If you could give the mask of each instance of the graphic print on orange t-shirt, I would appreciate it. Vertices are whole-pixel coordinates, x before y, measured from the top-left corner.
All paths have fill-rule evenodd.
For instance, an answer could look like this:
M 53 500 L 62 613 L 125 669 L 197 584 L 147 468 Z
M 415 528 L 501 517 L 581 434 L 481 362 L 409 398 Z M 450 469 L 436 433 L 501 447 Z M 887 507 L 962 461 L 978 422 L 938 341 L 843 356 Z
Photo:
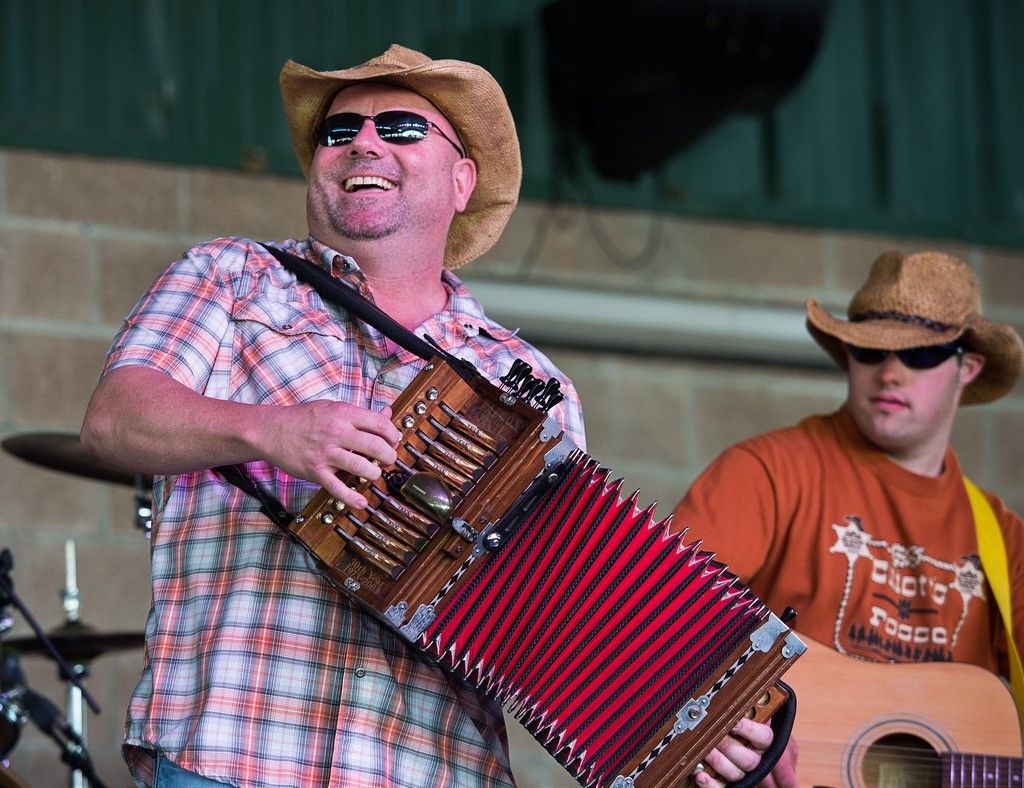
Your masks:
M 837 539 L 828 552 L 846 557 L 846 575 L 834 630 L 834 646 L 841 653 L 880 661 L 952 661 L 958 637 L 973 605 L 985 605 L 985 579 L 976 553 L 962 556 L 956 564 L 931 558 L 921 546 L 896 544 L 873 538 L 858 515 L 845 515 L 845 524 L 831 523 Z M 860 605 L 850 606 L 850 599 L 861 599 Z M 951 631 L 946 623 L 953 620 L 957 622 Z M 854 593 L 859 588 L 866 593 Z

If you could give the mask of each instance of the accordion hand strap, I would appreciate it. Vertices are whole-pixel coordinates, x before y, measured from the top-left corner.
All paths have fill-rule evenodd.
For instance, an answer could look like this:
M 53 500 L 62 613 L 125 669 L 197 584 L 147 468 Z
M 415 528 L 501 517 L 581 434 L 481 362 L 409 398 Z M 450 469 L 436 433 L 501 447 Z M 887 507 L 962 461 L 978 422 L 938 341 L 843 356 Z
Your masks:
M 762 755 L 758 766 L 736 783 L 730 783 L 728 788 L 751 788 L 758 785 L 767 778 L 784 753 L 791 736 L 797 710 L 797 698 L 794 689 L 783 682 L 777 682 L 787 691 L 788 697 L 784 705 L 772 716 L 771 725 L 774 734 L 772 743 Z

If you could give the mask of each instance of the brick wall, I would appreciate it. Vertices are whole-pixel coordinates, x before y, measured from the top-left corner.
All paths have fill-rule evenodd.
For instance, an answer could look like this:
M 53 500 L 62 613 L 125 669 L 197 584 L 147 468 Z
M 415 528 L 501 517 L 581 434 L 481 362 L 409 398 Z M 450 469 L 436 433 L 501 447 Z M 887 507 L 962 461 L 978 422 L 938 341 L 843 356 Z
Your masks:
M 125 312 L 163 266 L 199 239 L 231 234 L 273 239 L 304 232 L 304 184 L 300 180 L 0 149 L 0 436 L 28 431 L 77 432 L 107 346 Z M 886 248 L 939 248 L 962 255 L 974 265 L 984 288 L 987 315 L 1024 327 L 1024 254 L 905 238 L 687 219 L 535 203 L 521 206 L 496 250 L 463 272 L 470 281 L 505 280 L 697 299 L 739 307 L 768 303 L 791 309 L 795 321 L 808 295 L 840 311 L 877 254 Z M 590 451 L 667 510 L 707 462 L 731 442 L 836 406 L 844 397 L 843 377 L 825 365 L 815 368 L 574 350 L 567 342 L 544 348 L 575 381 L 584 400 Z M 0 452 L 0 545 L 13 549 L 16 587 L 46 630 L 62 623 L 63 541 L 70 536 L 76 540 L 83 620 L 102 632 L 142 630 L 149 602 L 148 545 L 134 524 L 132 489 L 39 468 Z M 1018 483 L 1024 464 L 1024 390 L 989 406 L 962 412 L 954 437 L 966 470 L 981 483 L 1001 492 L 1017 510 L 1024 510 L 1024 493 Z M 138 675 L 141 652 L 132 650 L 103 656 L 93 663 L 88 685 L 104 712 L 89 719 L 89 746 L 102 778 L 113 787 L 129 784 L 117 749 L 128 696 Z M 11 756 L 15 770 L 34 785 L 61 785 L 67 780 L 53 744 L 28 727 Z M 513 759 L 522 786 L 572 784 L 521 730 L 512 730 Z M 63 692 L 52 665 L 38 657 L 22 657 L 31 685 L 63 706 Z M 28 632 L 19 615 L 15 636 Z

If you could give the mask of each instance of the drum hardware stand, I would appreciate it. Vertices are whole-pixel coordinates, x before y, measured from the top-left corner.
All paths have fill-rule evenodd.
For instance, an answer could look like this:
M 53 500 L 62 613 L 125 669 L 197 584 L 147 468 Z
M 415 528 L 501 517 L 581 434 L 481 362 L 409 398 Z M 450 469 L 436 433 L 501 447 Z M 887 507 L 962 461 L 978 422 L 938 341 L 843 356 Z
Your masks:
M 23 703 L 24 687 L 24 678 L 16 653 L 8 653 L 0 650 L 0 768 L 10 768 L 8 756 L 19 740 L 21 731 L 28 719 Z M 7 613 L 9 601 L 4 594 L 0 591 L 0 644 L 3 636 L 14 626 L 14 618 Z
M 79 734 L 50 701 L 26 687 L 22 687 L 25 711 L 41 731 L 58 743 L 61 750 L 61 760 L 77 773 L 88 779 L 93 788 L 107 788 L 94 771 L 90 757 Z M 19 611 L 36 636 L 59 667 L 59 676 L 67 680 L 77 692 L 79 708 L 83 700 L 96 714 L 100 713 L 100 708 L 95 699 L 81 683 L 78 671 L 70 667 L 15 591 L 10 576 L 13 565 L 13 559 L 9 549 L 5 548 L 0 553 L 0 611 L 9 603 Z M 77 611 L 77 587 L 72 601 L 67 602 Z
M 136 526 L 145 533 L 147 539 L 151 538 L 152 529 L 153 507 L 150 491 L 147 487 L 147 476 L 136 472 L 134 486 L 135 518 Z
M 8 756 L 18 742 L 21 732 L 29 717 L 24 704 L 25 685 L 24 677 L 16 654 L 3 654 L 0 666 L 0 768 L 11 768 Z
M 75 544 L 73 539 L 66 539 L 65 544 L 65 585 L 61 591 L 62 603 L 65 614 L 65 621 L 69 624 L 78 623 L 80 619 L 80 594 L 77 586 Z M 69 682 L 67 690 L 67 719 L 70 727 L 78 736 L 84 748 L 86 740 L 86 716 L 84 711 L 82 691 L 79 684 Z M 72 768 L 70 778 L 70 788 L 85 788 L 85 781 L 82 771 Z M 88 675 L 88 665 L 77 661 L 71 666 L 76 678 L 84 680 Z

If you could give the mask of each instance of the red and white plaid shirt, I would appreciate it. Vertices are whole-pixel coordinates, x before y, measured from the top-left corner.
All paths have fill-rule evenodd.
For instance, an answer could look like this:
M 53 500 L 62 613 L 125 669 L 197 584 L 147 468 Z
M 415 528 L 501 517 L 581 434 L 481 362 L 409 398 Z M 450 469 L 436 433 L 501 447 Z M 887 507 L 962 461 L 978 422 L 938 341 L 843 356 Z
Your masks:
M 153 606 L 148 617 L 145 666 L 128 711 L 124 754 L 138 783 L 151 784 L 157 750 L 185 769 L 237 786 L 408 786 L 511 785 L 501 708 L 422 658 L 401 639 L 356 608 L 324 582 L 307 555 L 258 512 L 258 504 L 208 470 L 155 480 L 156 513 L 152 554 Z M 391 403 L 426 363 L 402 349 L 388 356 L 382 336 L 301 284 L 256 242 L 230 237 L 197 246 L 162 273 L 128 316 L 109 353 L 106 370 L 133 364 L 157 369 L 206 396 L 239 402 L 286 405 L 318 399 L 333 399 L 377 410 Z M 531 363 L 538 376 L 558 376 L 566 398 L 551 413 L 578 445 L 584 447 L 582 417 L 575 388 L 545 357 L 509 330 L 487 320 L 479 303 L 453 274 L 444 272 L 449 305 L 419 327 L 448 351 L 467 360 L 492 379 L 502 375 L 517 357 Z M 293 513 L 319 489 L 263 463 L 249 463 L 248 470 Z M 314 241 L 290 240 L 276 244 L 362 286 L 365 282 L 355 262 Z

